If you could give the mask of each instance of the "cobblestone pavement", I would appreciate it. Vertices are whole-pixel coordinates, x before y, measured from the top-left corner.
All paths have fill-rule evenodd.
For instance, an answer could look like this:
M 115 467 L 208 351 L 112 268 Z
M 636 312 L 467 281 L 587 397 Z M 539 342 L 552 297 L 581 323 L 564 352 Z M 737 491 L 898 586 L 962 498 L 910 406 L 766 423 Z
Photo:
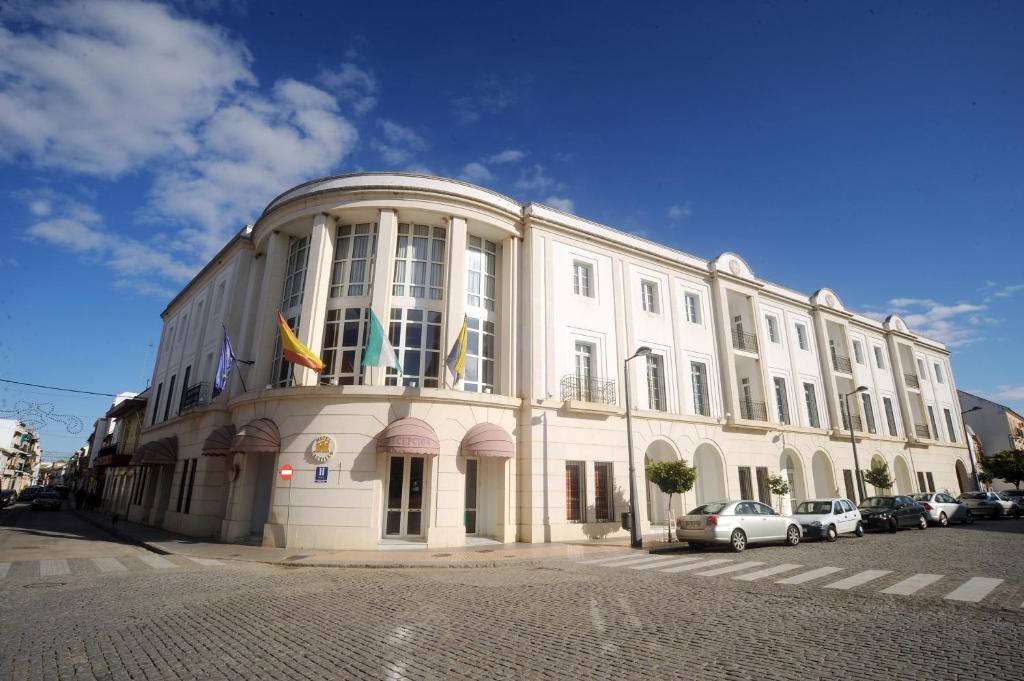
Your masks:
M 710 577 L 711 568 L 670 573 L 584 562 L 596 555 L 495 568 L 443 569 L 389 569 L 286 567 L 234 562 L 203 566 L 174 556 L 175 568 L 110 572 L 79 570 L 58 576 L 13 570 L 0 581 L 0 677 L 14 679 L 178 679 L 500 678 L 895 679 L 1017 678 L 1024 630 L 1024 594 L 1020 590 L 1020 552 L 1010 553 L 1024 529 L 1007 521 L 995 531 L 969 528 L 881 535 L 835 543 L 752 549 L 738 557 L 723 552 L 680 553 L 655 560 L 724 560 L 762 564 Z M 972 577 L 1003 579 L 1001 586 L 977 603 L 952 602 L 923 592 L 903 597 L 877 593 L 882 580 L 830 590 L 822 585 L 870 569 L 889 570 L 902 576 L 929 571 L 961 583 Z M 786 563 L 839 567 L 843 572 L 800 585 L 775 583 L 786 574 L 746 582 L 735 577 Z M 953 546 L 947 567 L 932 565 L 944 542 Z M 635 562 L 652 558 L 621 551 Z M 982 553 L 977 564 L 967 562 L 971 552 Z

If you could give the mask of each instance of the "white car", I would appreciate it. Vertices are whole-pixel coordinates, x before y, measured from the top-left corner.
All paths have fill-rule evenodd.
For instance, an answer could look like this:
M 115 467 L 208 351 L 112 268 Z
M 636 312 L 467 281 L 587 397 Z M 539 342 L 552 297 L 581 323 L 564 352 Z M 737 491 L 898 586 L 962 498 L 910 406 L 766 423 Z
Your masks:
M 996 492 L 990 491 L 986 492 L 972 492 L 959 495 L 959 500 L 965 503 L 969 508 L 974 517 L 983 516 L 994 519 L 1010 516 L 1018 519 L 1021 515 L 1021 509 L 1015 503 L 1005 500 Z
M 816 499 L 803 501 L 798 504 L 793 515 L 802 525 L 805 536 L 823 538 L 830 542 L 835 542 L 839 534 L 852 533 L 859 537 L 864 536 L 864 528 L 859 510 L 850 500 L 843 498 L 831 498 L 827 499 Z
M 925 492 L 911 495 L 911 498 L 918 502 L 928 513 L 929 522 L 934 522 L 944 527 L 954 520 L 965 524 L 973 523 L 973 515 L 966 504 L 957 500 L 950 495 L 942 492 Z
M 781 515 L 769 506 L 753 500 L 715 502 L 704 504 L 690 511 L 677 526 L 676 535 L 679 540 L 687 542 L 692 548 L 713 544 L 728 544 L 734 552 L 742 552 L 749 544 L 781 541 L 791 546 L 798 545 L 803 534 L 796 518 Z

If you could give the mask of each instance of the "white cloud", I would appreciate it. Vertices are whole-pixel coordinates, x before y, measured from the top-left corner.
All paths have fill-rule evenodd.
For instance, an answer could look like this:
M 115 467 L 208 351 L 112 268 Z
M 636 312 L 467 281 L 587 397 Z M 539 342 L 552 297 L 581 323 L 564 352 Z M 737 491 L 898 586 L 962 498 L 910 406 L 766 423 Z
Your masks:
M 405 126 L 383 118 L 378 124 L 382 131 L 383 140 L 375 140 L 370 144 L 380 155 L 385 162 L 394 166 L 399 166 L 410 163 L 414 158 L 416 154 L 426 149 L 428 145 L 425 139 L 411 127 Z
M 322 70 L 318 77 L 320 84 L 333 96 L 339 101 L 351 104 L 355 112 L 359 114 L 365 114 L 376 106 L 377 102 L 376 96 L 378 85 L 375 75 L 371 70 L 362 68 L 352 62 L 343 62 L 335 70 Z
M 900 314 L 911 330 L 944 343 L 951 348 L 962 347 L 981 341 L 984 337 L 984 327 L 999 321 L 990 317 L 974 314 L 988 309 L 986 305 L 969 303 L 943 304 L 930 299 L 908 298 L 894 298 L 889 301 L 889 305 Z
M 494 78 L 481 81 L 475 88 L 473 94 L 460 97 L 453 100 L 453 106 L 456 122 L 464 125 L 476 122 L 485 114 L 496 114 L 508 108 L 518 102 L 519 96 L 515 85 L 502 82 Z
M 994 293 L 994 297 L 1003 298 L 1009 297 L 1018 292 L 1024 290 L 1024 284 L 1015 284 L 1002 287 L 1001 289 Z
M 478 162 L 470 162 L 463 167 L 460 178 L 469 182 L 480 184 L 493 180 L 494 176 L 486 166 Z
M 522 171 L 519 178 L 515 183 L 515 187 L 522 191 L 534 192 L 557 191 L 561 191 L 565 188 L 563 184 L 555 180 L 548 175 L 542 165 L 538 164 L 534 165 Z
M 491 156 L 484 160 L 485 163 L 494 164 L 501 164 L 518 162 L 524 159 L 526 155 L 526 152 L 514 149 L 508 149 Z
M 38 199 L 31 202 L 29 206 L 29 209 L 32 214 L 38 217 L 46 216 L 50 214 L 52 209 L 48 200 L 44 199 Z
M 1024 401 L 1024 385 L 1002 385 L 991 391 L 976 393 L 982 395 L 990 399 L 999 400 L 1020 400 Z
M 572 213 L 574 209 L 574 201 L 569 198 L 560 197 L 552 195 L 544 199 L 543 203 L 551 207 L 568 213 Z
M 690 204 L 688 201 L 686 204 L 680 205 L 673 205 L 668 208 L 668 218 L 673 221 L 680 221 L 692 216 L 692 209 Z

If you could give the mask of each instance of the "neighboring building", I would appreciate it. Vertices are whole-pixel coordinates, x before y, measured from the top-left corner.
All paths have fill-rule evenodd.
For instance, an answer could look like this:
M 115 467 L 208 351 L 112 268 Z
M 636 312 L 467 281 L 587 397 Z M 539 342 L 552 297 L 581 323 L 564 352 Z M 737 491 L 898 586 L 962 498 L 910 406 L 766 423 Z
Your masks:
M 19 492 L 25 487 L 33 483 L 36 476 L 41 452 L 38 434 L 22 422 L 10 419 L 0 419 L 0 463 L 2 463 L 2 481 L 0 481 L 0 488 L 7 490 L 12 489 Z
M 630 362 L 641 522 L 646 532 L 668 522 L 665 499 L 643 479 L 643 460 L 686 458 L 698 467 L 697 487 L 674 501 L 673 515 L 700 502 L 739 497 L 768 499 L 767 477 L 780 472 L 791 480 L 795 498 L 856 494 L 849 426 L 856 432 L 861 469 L 880 459 L 892 469 L 898 493 L 961 488 L 970 468 L 949 354 L 942 344 L 915 334 L 895 315 L 882 323 L 846 310 L 836 294 L 825 288 L 809 296 L 757 279 L 743 259 L 729 252 L 709 261 L 537 204 L 522 205 L 504 196 L 460 181 L 405 174 L 354 174 L 301 184 L 272 201 L 257 222 L 236 235 L 166 308 L 140 446 L 133 461 L 148 471 L 130 506 L 129 517 L 185 534 L 300 548 L 375 548 L 388 543 L 460 546 L 475 535 L 503 541 L 545 542 L 620 535 L 619 516 L 629 503 L 622 364 L 642 345 L 653 351 Z M 361 366 L 371 310 L 384 322 L 404 372 Z M 321 374 L 282 361 L 277 320 L 278 308 L 301 339 L 328 364 Z M 225 328 L 239 357 L 255 363 L 237 368 L 225 393 L 213 399 L 210 389 Z M 466 318 L 468 327 L 466 374 L 454 388 L 443 362 Z M 288 483 L 276 474 L 285 463 L 296 471 Z
M 126 515 L 134 492 L 141 485 L 146 469 L 130 464 L 137 450 L 149 393 L 148 389 L 139 394 L 129 393 L 120 393 L 104 416 L 109 430 L 93 462 L 94 467 L 101 470 L 103 475 L 102 496 L 102 509 Z
M 120 413 L 117 409 L 118 405 L 136 398 L 136 393 L 124 392 L 119 394 L 112 400 L 112 406 L 104 416 L 95 420 L 93 432 L 88 439 L 88 462 L 86 466 L 86 491 L 98 493 L 104 500 L 107 496 L 108 469 L 112 466 L 128 466 L 131 457 L 117 457 L 118 444 L 116 438 L 118 423 L 117 417 Z
M 1008 450 L 1024 450 L 1024 417 L 1009 407 L 959 389 L 959 398 L 962 408 L 965 412 L 965 420 L 980 440 L 984 455 L 991 455 Z M 1015 488 L 1012 484 L 997 478 L 993 483 L 992 488 L 998 491 Z M 968 411 L 977 407 L 976 411 Z

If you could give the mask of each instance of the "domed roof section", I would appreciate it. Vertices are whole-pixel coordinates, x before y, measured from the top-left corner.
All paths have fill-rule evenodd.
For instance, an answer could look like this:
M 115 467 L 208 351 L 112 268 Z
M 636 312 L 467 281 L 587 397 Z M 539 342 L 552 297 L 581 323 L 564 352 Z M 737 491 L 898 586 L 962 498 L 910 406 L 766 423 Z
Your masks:
M 845 310 L 842 302 L 838 295 L 830 289 L 826 288 L 821 288 L 812 295 L 810 299 L 811 304 L 817 306 L 825 307 L 841 311 Z
M 731 252 L 724 252 L 708 264 L 711 271 L 725 272 L 740 278 L 753 280 L 755 277 L 753 271 L 743 258 Z
M 909 332 L 909 328 L 900 315 L 892 314 L 887 317 L 883 323 L 883 327 L 888 331 L 897 331 L 907 333 Z

